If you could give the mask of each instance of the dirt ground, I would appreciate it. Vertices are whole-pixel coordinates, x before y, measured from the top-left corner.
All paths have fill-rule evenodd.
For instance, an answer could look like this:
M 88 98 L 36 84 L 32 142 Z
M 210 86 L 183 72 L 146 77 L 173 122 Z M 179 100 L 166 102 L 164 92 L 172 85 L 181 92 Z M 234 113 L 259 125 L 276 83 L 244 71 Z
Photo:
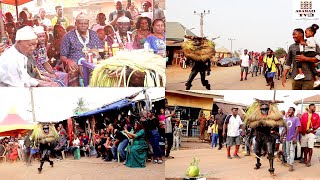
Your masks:
M 52 169 L 49 164 L 45 162 L 44 168 L 41 174 L 38 174 L 37 168 L 39 167 L 39 162 L 33 162 L 31 166 L 27 166 L 20 162 L 10 163 L 6 163 L 0 162 L 0 179 L 3 180 L 71 180 L 111 180 L 115 179 L 120 180 L 137 180 L 144 179 L 163 180 L 165 172 L 165 164 L 157 164 L 147 163 L 146 168 L 129 168 L 120 163 L 105 162 L 98 158 L 93 157 L 87 158 L 83 157 L 79 160 L 68 159 L 60 161 L 54 161 L 54 166 Z
M 312 161 L 312 167 L 307 167 L 295 160 L 295 172 L 288 172 L 288 167 L 282 166 L 280 161 L 276 158 L 274 165 L 276 175 L 275 177 L 271 177 L 268 171 L 269 167 L 268 161 L 265 156 L 261 159 L 262 167 L 258 170 L 253 169 L 256 162 L 255 156 L 244 156 L 245 152 L 241 150 L 239 154 L 242 159 L 227 159 L 226 154 L 226 149 L 225 147 L 220 150 L 210 148 L 209 144 L 205 143 L 186 142 L 182 142 L 182 149 L 177 151 L 172 151 L 171 155 L 175 158 L 166 161 L 165 171 L 166 173 L 166 179 L 178 179 L 185 178 L 185 173 L 190 163 L 193 159 L 195 157 L 200 159 L 199 168 L 202 175 L 208 179 L 225 179 L 229 180 L 240 179 L 253 179 L 257 180 L 263 179 L 268 180 L 266 179 L 300 180 L 304 179 L 309 180 L 316 180 L 320 179 L 320 148 L 315 148 Z M 230 153 L 234 153 L 234 147 L 233 146 Z
M 220 67 L 214 66 L 216 67 L 211 67 L 211 75 L 206 77 L 210 84 L 212 90 L 268 90 L 270 86 L 266 86 L 266 81 L 262 75 L 251 77 L 251 74 L 248 75 L 248 81 L 240 81 L 240 66 L 224 67 Z M 166 70 L 167 82 L 166 88 L 169 90 L 185 90 L 185 84 L 188 79 L 189 75 L 191 71 L 191 68 L 183 69 L 179 66 L 174 65 L 170 65 Z M 200 74 L 198 74 L 193 82 L 192 90 L 205 90 L 205 87 L 201 83 L 200 78 Z M 279 80 L 275 79 L 275 89 L 280 90 L 291 90 L 291 80 L 287 81 L 286 87 L 283 87 L 281 83 L 281 79 Z

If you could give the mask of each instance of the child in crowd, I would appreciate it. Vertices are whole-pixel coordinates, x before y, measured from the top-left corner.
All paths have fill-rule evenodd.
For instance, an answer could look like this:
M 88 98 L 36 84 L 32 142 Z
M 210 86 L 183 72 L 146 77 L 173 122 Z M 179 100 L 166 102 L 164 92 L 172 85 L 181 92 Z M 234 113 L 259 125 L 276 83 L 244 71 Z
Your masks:
M 217 121 L 215 118 L 214 123 L 211 127 L 212 131 L 212 135 L 211 148 L 215 147 L 217 146 L 218 134 L 218 126 Z
M 316 55 L 316 51 L 317 43 L 314 36 L 319 28 L 320 27 L 316 24 L 313 24 L 313 25 L 309 27 L 305 30 L 306 42 L 300 43 L 300 53 L 303 53 L 307 57 L 315 57 Z M 315 70 L 314 63 L 309 63 L 309 65 L 311 69 L 314 76 L 315 81 L 314 83 L 314 87 L 316 87 L 320 85 L 320 81 L 318 77 L 317 71 Z M 302 63 L 297 61 L 298 73 L 294 79 L 296 80 L 300 80 L 305 78 L 305 76 L 302 70 Z M 301 54 L 296 54 L 299 55 Z
M 173 147 L 175 150 L 179 150 L 180 138 L 181 138 L 182 130 L 181 126 L 180 125 L 180 121 L 178 121 L 175 123 L 173 135 L 174 138 L 173 141 L 174 139 L 173 143 Z

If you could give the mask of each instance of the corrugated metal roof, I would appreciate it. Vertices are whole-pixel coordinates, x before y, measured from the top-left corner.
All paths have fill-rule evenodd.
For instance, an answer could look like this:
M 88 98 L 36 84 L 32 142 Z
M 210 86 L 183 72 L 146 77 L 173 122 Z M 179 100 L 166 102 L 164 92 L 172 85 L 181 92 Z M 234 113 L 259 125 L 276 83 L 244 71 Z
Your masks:
M 184 26 L 178 22 L 166 22 L 166 39 L 169 40 L 183 40 L 185 35 L 185 31 L 188 36 L 197 36 L 189 30 Z
M 320 103 L 320 95 L 313 95 L 315 96 L 308 97 L 303 99 L 303 103 Z M 293 103 L 297 105 L 298 104 L 302 104 L 302 99 L 300 100 L 298 100 Z

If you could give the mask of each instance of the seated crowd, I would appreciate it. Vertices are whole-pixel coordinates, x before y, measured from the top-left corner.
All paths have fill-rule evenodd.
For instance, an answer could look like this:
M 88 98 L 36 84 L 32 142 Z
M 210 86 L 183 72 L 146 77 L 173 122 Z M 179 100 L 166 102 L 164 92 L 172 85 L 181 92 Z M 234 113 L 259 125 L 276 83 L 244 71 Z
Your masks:
M 128 167 L 142 168 L 146 166 L 146 161 L 151 161 L 153 158 L 153 163 L 160 164 L 164 163 L 162 159 L 164 146 L 161 147 L 161 134 L 160 129 L 161 123 L 161 119 L 156 117 L 155 113 L 143 111 L 141 115 L 130 115 L 125 116 L 123 112 L 113 122 L 109 120 L 108 123 L 104 123 L 104 128 L 92 134 L 92 138 L 90 139 L 91 136 L 80 128 L 76 129 L 74 134 L 69 135 L 61 123 L 57 128 L 57 130 L 59 137 L 56 142 L 51 144 L 51 156 L 59 160 L 65 159 L 67 154 L 74 156 L 81 155 L 87 157 L 93 156 L 100 157 L 105 161 L 122 162 Z M 11 137 L 7 137 L 1 140 L 0 152 L 0 156 L 5 156 L 8 160 L 13 161 L 19 160 L 29 165 L 33 159 L 39 159 L 38 147 L 30 141 L 30 131 L 24 138 L 19 134 L 17 138 Z
M 56 6 L 56 11 L 57 15 L 50 21 L 46 16 L 46 12 L 42 7 L 38 14 L 31 18 L 27 8 L 19 13 L 18 21 L 14 23 L 14 18 L 10 12 L 5 13 L 5 30 L 6 41 L 0 44 L 0 86 L 28 87 L 41 86 L 49 87 L 56 86 L 62 87 L 67 86 L 83 86 L 82 61 L 88 59 L 88 53 L 93 53 L 98 58 L 103 59 L 108 56 L 112 56 L 112 45 L 117 44 L 120 49 L 150 49 L 155 53 L 165 57 L 166 42 L 165 44 L 165 18 L 163 12 L 159 7 L 157 1 L 154 6 L 154 10 L 155 18 L 151 10 L 151 4 L 147 0 L 143 5 L 143 11 L 140 12 L 132 2 L 124 9 L 121 1 L 116 1 L 116 10 L 109 13 L 109 22 L 104 13 L 99 13 L 96 18 L 96 23 L 89 28 L 90 20 L 88 16 L 82 12 L 76 17 L 76 21 L 74 25 L 70 24 L 67 18 L 63 16 L 63 10 L 61 6 Z M 131 45 L 126 44 L 131 41 Z

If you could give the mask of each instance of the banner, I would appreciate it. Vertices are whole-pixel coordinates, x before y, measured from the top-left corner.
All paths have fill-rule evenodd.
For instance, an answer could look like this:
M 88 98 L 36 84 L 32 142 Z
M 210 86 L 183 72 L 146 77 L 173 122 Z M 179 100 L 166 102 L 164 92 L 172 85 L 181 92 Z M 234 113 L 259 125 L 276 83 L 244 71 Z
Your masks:
M 320 0 L 293 0 L 293 20 L 319 20 L 320 14 Z

